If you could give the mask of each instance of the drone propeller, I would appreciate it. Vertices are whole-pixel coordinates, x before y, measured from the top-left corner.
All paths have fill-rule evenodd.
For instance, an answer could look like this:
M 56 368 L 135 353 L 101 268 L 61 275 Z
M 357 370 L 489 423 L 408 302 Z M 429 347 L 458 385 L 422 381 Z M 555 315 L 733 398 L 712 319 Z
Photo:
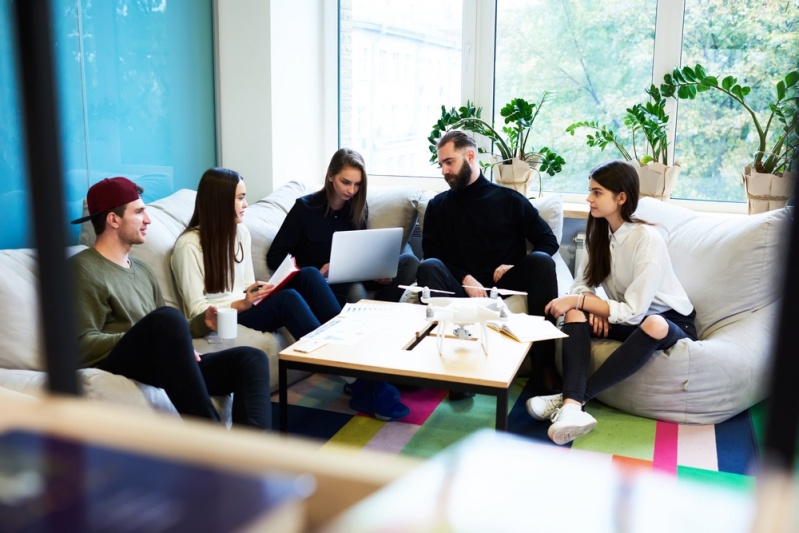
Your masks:
M 496 298 L 497 295 L 507 296 L 510 295 L 527 295 L 527 292 L 519 291 L 508 289 L 493 287 L 488 290 L 491 298 Z M 484 287 L 471 286 L 463 285 L 464 288 L 484 289 Z
M 455 294 L 454 292 L 434 289 L 430 289 L 427 287 L 419 286 L 415 285 L 411 286 L 403 285 L 398 285 L 399 288 L 406 289 L 417 293 L 426 291 L 445 294 Z

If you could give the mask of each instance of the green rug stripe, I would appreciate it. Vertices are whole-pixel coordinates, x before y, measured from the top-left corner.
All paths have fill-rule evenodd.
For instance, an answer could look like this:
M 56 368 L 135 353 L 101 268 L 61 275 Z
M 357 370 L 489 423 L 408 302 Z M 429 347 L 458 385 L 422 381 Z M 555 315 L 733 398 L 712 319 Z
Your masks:
M 692 482 L 699 482 L 729 488 L 735 490 L 749 493 L 754 491 L 756 486 L 756 477 L 726 472 L 714 471 L 683 466 L 677 466 L 677 478 L 680 480 L 688 480 Z
M 579 449 L 652 461 L 654 456 L 656 421 L 627 414 L 597 402 L 591 402 L 586 405 L 586 411 L 597 419 L 597 427 L 590 433 L 572 442 L 571 449 Z

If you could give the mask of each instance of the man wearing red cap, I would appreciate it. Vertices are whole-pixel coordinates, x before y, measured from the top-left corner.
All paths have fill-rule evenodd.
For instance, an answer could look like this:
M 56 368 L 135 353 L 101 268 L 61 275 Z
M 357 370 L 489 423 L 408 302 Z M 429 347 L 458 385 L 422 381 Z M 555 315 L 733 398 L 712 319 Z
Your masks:
M 131 246 L 145 242 L 147 227 L 150 221 L 140 195 L 143 190 L 124 177 L 103 179 L 91 187 L 87 195 L 89 215 L 72 222 L 79 223 L 91 220 L 97 237 L 95 245 L 70 259 L 76 283 L 78 333 L 83 366 L 95 367 L 164 389 L 179 413 L 218 421 L 219 416 L 209 396 L 233 393 L 233 423 L 267 429 L 271 427 L 270 381 L 268 360 L 263 351 L 249 347 L 238 347 L 202 356 L 193 349 L 192 336 L 202 336 L 216 329 L 216 310 L 213 306 L 187 323 L 180 311 L 166 306 L 156 277 L 146 264 L 128 256 Z

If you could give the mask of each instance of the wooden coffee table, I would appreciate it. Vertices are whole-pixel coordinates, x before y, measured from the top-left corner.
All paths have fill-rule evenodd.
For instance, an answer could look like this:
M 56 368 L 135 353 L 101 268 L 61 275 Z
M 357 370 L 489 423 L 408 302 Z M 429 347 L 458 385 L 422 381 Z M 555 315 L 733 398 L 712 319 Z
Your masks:
M 488 355 L 484 353 L 478 339 L 462 340 L 448 337 L 444 339 L 442 352 L 439 356 L 435 336 L 427 334 L 424 305 L 363 300 L 356 305 L 365 310 L 349 315 L 343 312 L 339 321 L 351 321 L 348 327 L 360 326 L 365 333 L 355 344 L 347 345 L 329 342 L 313 349 L 304 338 L 279 353 L 279 430 L 285 434 L 288 425 L 287 374 L 290 369 L 339 375 L 425 387 L 471 392 L 496 396 L 496 430 L 506 430 L 509 388 L 532 343 L 520 343 L 504 335 L 488 329 Z M 476 338 L 481 334 L 481 329 L 478 323 L 469 329 Z M 320 327 L 333 332 L 332 321 Z

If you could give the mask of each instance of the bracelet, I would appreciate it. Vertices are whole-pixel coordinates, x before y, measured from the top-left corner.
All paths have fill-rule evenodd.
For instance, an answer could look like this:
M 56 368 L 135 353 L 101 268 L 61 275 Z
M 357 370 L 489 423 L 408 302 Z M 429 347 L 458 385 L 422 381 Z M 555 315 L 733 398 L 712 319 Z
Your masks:
M 585 297 L 584 293 L 581 293 L 578 297 L 576 309 L 580 311 L 584 303 L 584 299 Z

